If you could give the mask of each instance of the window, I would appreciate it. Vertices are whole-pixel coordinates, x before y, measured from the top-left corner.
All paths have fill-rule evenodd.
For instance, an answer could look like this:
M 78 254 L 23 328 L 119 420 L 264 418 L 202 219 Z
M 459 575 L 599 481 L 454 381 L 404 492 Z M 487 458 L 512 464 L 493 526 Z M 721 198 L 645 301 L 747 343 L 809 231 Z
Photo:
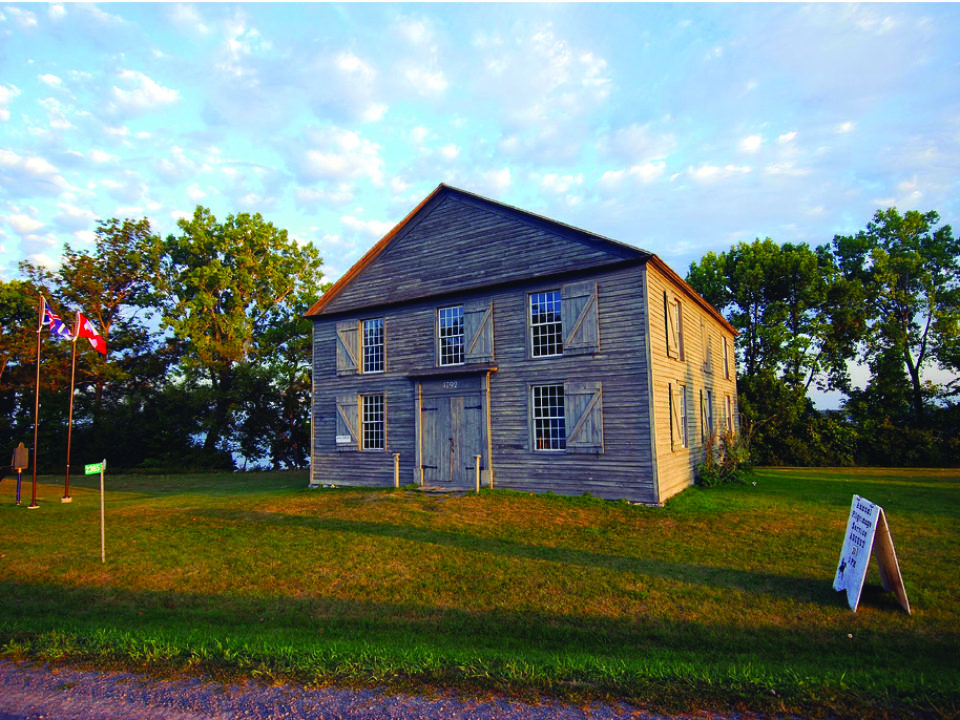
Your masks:
M 724 375 L 725 379 L 729 380 L 730 378 L 729 347 L 729 341 L 727 337 L 723 337 L 723 357 Z
M 701 411 L 702 433 L 702 440 L 706 442 L 713 436 L 714 430 L 712 390 L 708 389 L 701 392 Z
M 665 290 L 664 295 L 665 316 L 667 339 L 667 355 L 683 361 L 684 357 L 682 307 L 681 300 L 671 297 Z
M 688 446 L 687 427 L 687 409 L 686 386 L 680 385 L 668 384 L 668 400 L 670 420 L 670 427 L 671 449 L 675 450 Z
M 385 368 L 385 353 L 384 322 L 383 318 L 369 319 L 362 322 L 362 357 L 363 361 L 362 368 L 362 373 L 374 373 L 383 372 Z
M 726 397 L 725 410 L 725 428 L 726 432 L 731 433 L 733 430 L 733 409 L 731 396 L 727 395 Z
M 533 415 L 535 446 L 535 450 L 564 450 L 566 445 L 564 389 L 563 385 L 538 385 L 532 387 Z
M 361 396 L 362 403 L 361 408 L 362 446 L 362 450 L 383 450 L 385 446 L 385 406 L 383 394 Z
M 464 364 L 464 319 L 463 306 L 441 308 L 438 311 L 438 348 L 439 366 Z
M 530 322 L 532 346 L 531 351 L 533 357 L 545 357 L 563 355 L 563 337 L 561 303 L 561 292 L 556 290 L 546 292 L 534 293 L 530 295 Z

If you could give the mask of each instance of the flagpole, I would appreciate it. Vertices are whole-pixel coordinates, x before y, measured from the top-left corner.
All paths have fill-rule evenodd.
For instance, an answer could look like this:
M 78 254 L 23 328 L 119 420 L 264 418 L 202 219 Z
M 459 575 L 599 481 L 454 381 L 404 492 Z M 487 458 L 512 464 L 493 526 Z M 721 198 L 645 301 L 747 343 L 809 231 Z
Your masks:
M 70 465 L 71 453 L 72 427 L 72 420 L 74 400 L 75 372 L 77 342 L 79 330 L 79 311 L 77 311 L 75 318 L 74 335 L 72 339 L 73 344 L 69 409 L 68 422 L 67 455 L 64 494 L 60 501 L 63 503 L 69 503 L 73 501 L 69 494 Z
M 37 454 L 38 436 L 39 402 L 40 363 L 41 355 L 41 341 L 45 308 L 45 298 L 41 293 L 37 337 L 36 377 L 35 392 L 35 416 L 33 450 L 32 493 L 32 501 L 28 509 L 34 509 L 39 507 L 37 500 Z

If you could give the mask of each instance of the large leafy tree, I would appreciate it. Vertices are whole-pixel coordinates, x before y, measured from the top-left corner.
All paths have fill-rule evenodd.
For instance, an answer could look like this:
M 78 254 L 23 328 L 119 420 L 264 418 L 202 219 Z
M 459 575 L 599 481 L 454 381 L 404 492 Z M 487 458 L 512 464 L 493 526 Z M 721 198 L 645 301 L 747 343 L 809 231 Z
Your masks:
M 180 234 L 166 238 L 159 284 L 163 294 L 162 326 L 172 332 L 182 351 L 180 370 L 184 379 L 206 389 L 210 396 L 204 416 L 205 450 L 236 450 L 236 429 L 251 411 L 245 400 L 249 377 L 264 375 L 251 369 L 277 355 L 278 349 L 295 342 L 290 330 L 298 321 L 295 299 L 319 296 L 322 261 L 313 245 L 301 245 L 258 214 L 236 214 L 219 223 L 209 209 L 197 206 L 192 218 L 179 220 Z
M 931 393 L 923 379 L 923 370 L 935 364 L 955 372 L 960 368 L 960 239 L 955 237 L 949 225 L 941 225 L 937 212 L 910 211 L 902 215 L 894 208 L 877 211 L 865 229 L 855 235 L 834 237 L 832 249 L 845 281 L 861 290 L 867 317 L 860 358 L 871 368 L 872 396 L 890 398 L 907 395 L 914 426 L 921 428 L 926 424 L 926 405 Z M 905 375 L 907 382 L 907 393 L 898 392 L 898 384 Z
M 815 381 L 826 387 L 843 383 L 846 370 L 845 359 L 861 324 L 856 315 L 850 286 L 840 283 L 836 268 L 827 252 L 811 250 L 807 245 L 778 244 L 767 238 L 749 243 L 740 243 L 724 254 L 709 253 L 691 266 L 686 280 L 710 302 L 727 316 L 740 333 L 737 342 L 738 360 L 743 374 L 750 377 L 764 376 L 780 378 L 790 386 L 806 390 Z

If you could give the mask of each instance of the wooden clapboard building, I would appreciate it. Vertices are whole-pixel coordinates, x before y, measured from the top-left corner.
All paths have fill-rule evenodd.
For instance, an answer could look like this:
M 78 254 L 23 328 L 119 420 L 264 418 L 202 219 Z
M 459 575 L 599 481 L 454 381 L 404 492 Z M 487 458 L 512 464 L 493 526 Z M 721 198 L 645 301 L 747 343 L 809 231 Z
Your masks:
M 442 184 L 359 261 L 307 313 L 314 323 L 313 374 L 312 484 L 390 486 L 396 482 L 469 489 L 480 484 L 526 491 L 592 495 L 658 504 L 690 485 L 707 440 L 736 423 L 736 389 L 733 354 L 734 329 L 656 255 Z

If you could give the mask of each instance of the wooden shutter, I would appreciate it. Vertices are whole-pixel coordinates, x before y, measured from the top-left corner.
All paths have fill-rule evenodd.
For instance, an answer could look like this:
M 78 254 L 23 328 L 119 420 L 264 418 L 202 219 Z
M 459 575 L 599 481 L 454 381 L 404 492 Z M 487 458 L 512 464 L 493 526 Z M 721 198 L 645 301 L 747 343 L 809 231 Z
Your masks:
M 671 430 L 671 449 L 674 450 L 683 447 L 683 421 L 681 411 L 681 394 L 684 390 L 683 386 L 668 383 Z
M 664 306 L 667 341 L 667 353 L 669 357 L 679 358 L 679 340 L 677 332 L 676 311 L 676 306 L 671 300 L 667 292 L 664 290 Z
M 494 358 L 493 307 L 492 301 L 476 301 L 468 304 L 464 307 L 464 334 L 465 348 L 464 359 L 466 363 L 483 362 L 492 362 Z
M 598 382 L 585 382 L 567 381 L 564 386 L 565 421 L 566 429 L 566 448 L 568 452 L 603 453 L 602 383 Z
M 359 400 L 357 394 L 338 396 L 336 401 L 337 405 L 336 430 L 336 444 L 337 450 L 359 450 Z
M 561 289 L 563 332 L 563 355 L 592 354 L 598 352 L 600 343 L 598 314 L 597 285 L 595 281 L 589 281 L 565 285 Z
M 336 324 L 337 340 L 337 376 L 352 375 L 358 374 L 359 369 L 359 329 L 357 321 L 345 321 Z

